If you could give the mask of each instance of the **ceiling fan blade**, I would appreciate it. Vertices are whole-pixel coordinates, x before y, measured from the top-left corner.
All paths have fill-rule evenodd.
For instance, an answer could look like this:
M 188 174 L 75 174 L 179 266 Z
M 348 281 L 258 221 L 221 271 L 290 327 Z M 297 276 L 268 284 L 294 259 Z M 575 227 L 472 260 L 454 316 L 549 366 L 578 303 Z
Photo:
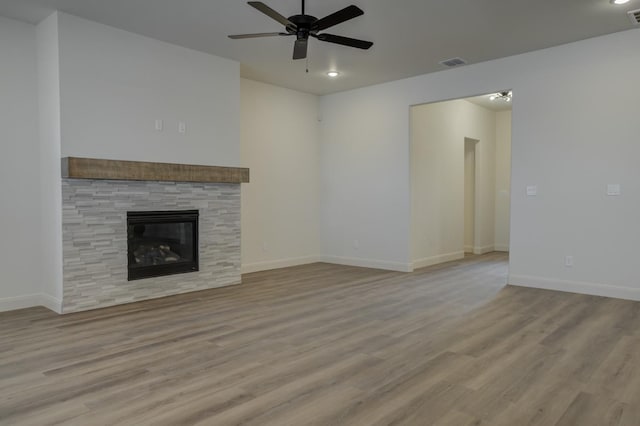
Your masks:
M 369 49 L 373 44 L 373 42 L 356 39 L 325 33 L 326 34 L 319 34 L 315 37 L 319 40 L 332 43 L 348 46 L 361 49 Z
M 282 36 L 295 35 L 293 34 L 278 32 L 273 32 L 271 33 L 259 33 L 247 34 L 229 35 L 228 37 L 232 39 L 237 39 L 254 38 L 263 37 Z
M 365 14 L 361 9 L 354 5 L 351 5 L 343 9 L 318 20 L 312 25 L 311 30 L 316 31 L 320 31 L 333 26 L 354 18 L 358 16 Z
M 228 37 L 233 39 L 236 40 L 240 38 L 246 38 L 267 37 L 273 37 L 281 35 L 292 35 L 294 34 L 282 33 L 257 33 L 253 34 L 236 34 L 228 36 Z
M 303 59 L 307 57 L 308 39 L 297 39 L 295 42 L 294 46 L 293 57 L 294 60 L 299 59 Z
M 253 7 L 285 26 L 296 30 L 297 26 L 282 15 L 265 4 L 261 2 L 257 1 L 249 1 L 248 4 Z

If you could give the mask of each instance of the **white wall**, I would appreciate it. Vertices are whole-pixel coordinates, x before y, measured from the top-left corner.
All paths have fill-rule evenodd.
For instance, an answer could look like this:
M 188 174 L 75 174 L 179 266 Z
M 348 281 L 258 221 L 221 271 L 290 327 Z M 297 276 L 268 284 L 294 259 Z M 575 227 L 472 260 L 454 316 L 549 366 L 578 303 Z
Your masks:
M 324 247 L 329 255 L 342 256 L 352 253 L 351 240 L 360 238 L 358 257 L 371 260 L 383 265 L 401 267 L 410 262 L 409 105 L 489 93 L 505 87 L 513 88 L 516 99 L 513 106 L 510 272 L 510 283 L 640 299 L 640 283 L 633 256 L 640 234 L 636 216 L 640 207 L 640 169 L 637 165 L 640 149 L 637 139 L 637 119 L 640 109 L 636 91 L 629 88 L 640 68 L 640 32 L 636 29 L 530 53 L 323 97 L 321 101 L 322 122 L 322 185 Z M 622 183 L 622 197 L 606 197 L 606 183 Z M 525 186 L 538 184 L 539 196 L 526 198 Z M 575 266 L 569 269 L 564 266 L 564 255 L 574 255 Z
M 318 97 L 250 80 L 241 79 L 241 150 L 242 166 L 250 168 L 251 182 L 242 186 L 242 255 L 243 273 L 318 261 L 320 253 L 319 232 L 319 146 Z
M 457 100 L 411 107 L 410 117 L 411 129 L 411 161 L 412 226 L 411 230 L 412 248 L 412 259 L 414 268 L 426 266 L 463 257 L 465 241 L 465 138 L 476 140 L 476 179 L 473 250 L 477 253 L 492 251 L 494 242 L 495 135 L 495 113 L 465 100 Z
M 239 64 L 233 61 L 162 42 L 62 13 L 59 15 L 60 57 L 60 78 L 62 109 L 62 156 L 69 156 L 227 166 L 238 166 L 240 162 Z M 155 131 L 155 119 L 164 119 L 164 132 Z M 187 128 L 186 134 L 178 134 L 178 121 L 185 121 Z
M 37 302 L 41 277 L 38 267 L 42 260 L 40 236 L 41 229 L 40 216 L 40 182 L 37 120 L 36 59 L 36 34 L 33 26 L 0 17 L 0 104 L 0 140 L 3 148 L 0 157 L 0 311 L 30 306 Z
M 495 249 L 498 251 L 509 251 L 510 198 L 511 156 L 511 124 L 512 116 L 511 111 L 501 111 L 496 113 L 496 182 L 495 205 Z
M 58 15 L 53 13 L 36 27 L 37 45 L 38 75 L 37 79 L 40 168 L 41 181 L 40 186 L 42 208 L 41 213 L 42 231 L 39 244 L 43 253 L 43 261 L 40 267 L 41 274 L 40 285 L 45 300 L 42 304 L 57 312 L 61 312 L 62 299 L 62 199 L 60 181 L 61 170 L 60 159 L 61 132 L 60 123 L 60 87 Z
M 1 223 L 5 244 L 1 245 L 0 262 L 4 277 L 0 286 L 0 310 L 39 305 L 59 311 L 62 297 L 62 252 L 60 161 L 62 156 L 71 156 L 231 166 L 240 165 L 240 90 L 239 63 L 154 40 L 61 13 L 55 13 L 36 26 L 1 18 L 0 34 L 2 115 L 4 155 L 0 159 L 2 200 Z M 187 134 L 177 133 L 178 120 L 187 122 Z M 164 132 L 157 132 L 154 128 L 156 118 L 164 120 Z
M 406 271 L 412 270 L 409 234 L 411 220 L 409 194 L 409 106 L 407 94 L 397 82 L 321 97 L 321 213 L 321 239 L 324 257 L 331 262 Z

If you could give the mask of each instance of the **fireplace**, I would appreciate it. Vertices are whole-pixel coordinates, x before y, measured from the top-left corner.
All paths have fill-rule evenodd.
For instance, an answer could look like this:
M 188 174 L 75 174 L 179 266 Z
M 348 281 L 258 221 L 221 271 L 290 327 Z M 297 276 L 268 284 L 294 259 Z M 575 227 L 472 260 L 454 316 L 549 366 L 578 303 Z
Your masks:
M 240 268 L 241 262 L 240 241 L 241 182 L 249 182 L 249 170 L 242 168 L 93 159 L 75 157 L 62 159 L 62 306 L 60 310 L 66 314 L 185 293 L 235 285 L 241 282 Z M 151 248 L 139 246 L 151 242 Z
M 198 210 L 185 210 L 181 211 L 139 211 L 127 212 L 128 277 L 128 281 L 151 277 L 198 271 L 198 221 L 199 215 Z

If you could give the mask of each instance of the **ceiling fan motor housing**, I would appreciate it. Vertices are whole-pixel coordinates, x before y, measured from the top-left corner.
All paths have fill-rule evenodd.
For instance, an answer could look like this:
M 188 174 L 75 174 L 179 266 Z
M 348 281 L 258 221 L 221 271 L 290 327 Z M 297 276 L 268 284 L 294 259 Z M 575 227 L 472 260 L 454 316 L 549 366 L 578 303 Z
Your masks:
M 297 39 L 308 39 L 310 33 L 314 34 L 318 31 L 312 31 L 312 25 L 319 19 L 315 17 L 308 15 L 294 15 L 288 18 L 289 21 L 296 25 L 297 30 L 293 28 L 287 27 L 287 31 L 295 35 L 296 33 Z

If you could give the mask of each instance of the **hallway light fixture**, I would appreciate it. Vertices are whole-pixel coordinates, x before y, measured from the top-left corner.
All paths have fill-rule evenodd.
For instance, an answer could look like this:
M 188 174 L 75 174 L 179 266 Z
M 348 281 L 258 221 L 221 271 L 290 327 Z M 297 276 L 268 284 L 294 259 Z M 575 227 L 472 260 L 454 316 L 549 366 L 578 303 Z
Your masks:
M 616 5 L 621 5 L 625 4 L 629 2 L 629 0 L 610 0 L 610 3 Z
M 511 102 L 512 98 L 512 91 L 502 91 L 504 92 L 499 92 L 491 95 L 490 98 L 491 101 L 500 100 L 507 102 Z

